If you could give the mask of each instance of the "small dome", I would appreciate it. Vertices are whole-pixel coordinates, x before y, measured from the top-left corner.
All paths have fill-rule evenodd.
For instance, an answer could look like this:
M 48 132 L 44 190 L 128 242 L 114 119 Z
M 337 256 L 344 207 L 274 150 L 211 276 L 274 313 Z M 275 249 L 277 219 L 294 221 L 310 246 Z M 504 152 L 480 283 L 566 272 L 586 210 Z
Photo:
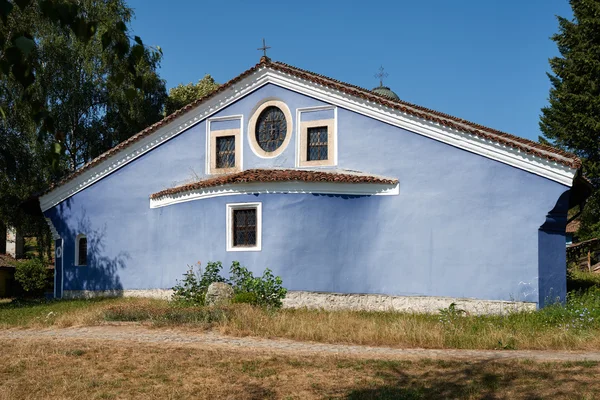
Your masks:
M 392 91 L 389 87 L 380 86 L 371 90 L 373 92 L 383 96 L 387 97 L 393 100 L 400 100 L 400 99 L 397 94 Z

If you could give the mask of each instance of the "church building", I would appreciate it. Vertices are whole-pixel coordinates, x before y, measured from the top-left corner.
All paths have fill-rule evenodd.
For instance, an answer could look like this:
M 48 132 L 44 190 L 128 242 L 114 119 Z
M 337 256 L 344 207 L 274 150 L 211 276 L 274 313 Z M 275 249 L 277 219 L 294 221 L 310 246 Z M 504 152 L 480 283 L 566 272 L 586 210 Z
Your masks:
M 259 276 L 267 267 L 280 276 L 289 292 L 285 305 L 433 311 L 456 302 L 476 311 L 501 311 L 509 307 L 532 309 L 566 298 L 565 229 L 569 205 L 576 197 L 581 161 L 572 154 L 400 100 L 389 88 L 365 89 L 263 57 L 259 63 L 210 93 L 114 147 L 50 188 L 38 199 L 56 240 L 55 294 L 56 298 L 113 294 L 166 296 L 190 265 L 221 260 L 226 269 L 235 259 Z

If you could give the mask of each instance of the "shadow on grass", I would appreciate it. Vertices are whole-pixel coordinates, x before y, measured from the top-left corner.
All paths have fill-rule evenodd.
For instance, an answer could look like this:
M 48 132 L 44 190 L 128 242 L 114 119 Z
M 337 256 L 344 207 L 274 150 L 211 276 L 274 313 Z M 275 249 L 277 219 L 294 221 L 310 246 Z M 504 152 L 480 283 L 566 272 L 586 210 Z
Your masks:
M 595 368 L 598 364 L 588 365 L 581 364 L 565 366 L 559 363 L 544 363 L 532 364 L 530 369 L 527 362 L 507 363 L 490 360 L 467 362 L 436 360 L 422 360 L 414 364 L 420 372 L 416 373 L 414 367 L 407 369 L 400 365 L 380 368 L 375 367 L 378 371 L 375 375 L 384 380 L 383 384 L 353 389 L 344 398 L 349 400 L 384 399 L 418 400 L 425 399 L 461 399 L 465 398 L 494 399 L 517 397 L 523 399 L 539 399 L 551 397 L 567 397 L 571 394 L 568 386 L 573 368 Z
M 37 308 L 53 306 L 70 305 L 77 305 L 81 304 L 82 306 L 86 304 L 108 302 L 115 299 L 108 297 L 97 297 L 99 298 L 81 299 L 59 299 L 29 298 L 1 299 L 0 304 L 0 310 L 11 309 L 20 309 Z

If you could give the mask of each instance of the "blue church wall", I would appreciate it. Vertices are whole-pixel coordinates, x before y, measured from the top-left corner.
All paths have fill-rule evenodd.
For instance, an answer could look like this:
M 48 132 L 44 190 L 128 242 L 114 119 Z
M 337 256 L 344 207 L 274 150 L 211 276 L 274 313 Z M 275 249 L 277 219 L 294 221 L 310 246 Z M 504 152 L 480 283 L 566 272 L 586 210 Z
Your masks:
M 308 194 L 270 194 L 215 197 L 153 209 L 149 208 L 149 194 L 205 176 L 206 121 L 200 123 L 46 212 L 64 240 L 64 290 L 171 288 L 192 263 L 221 260 L 226 267 L 236 259 L 259 275 L 267 267 L 283 277 L 284 285 L 291 290 L 465 297 L 538 302 L 550 295 L 564 298 L 564 225 L 561 229 L 567 186 L 338 107 L 337 114 L 338 165 L 330 168 L 350 169 L 399 179 L 400 193 L 396 196 L 332 196 Z M 215 117 L 243 115 L 243 168 L 295 167 L 297 108 L 327 106 L 321 101 L 269 84 L 220 111 Z M 286 103 L 292 113 L 293 137 L 281 155 L 272 159 L 258 157 L 249 146 L 247 125 L 253 110 L 263 98 L 276 98 Z M 262 250 L 253 252 L 226 252 L 226 203 L 262 202 Z M 74 266 L 75 237 L 82 232 L 88 239 L 88 266 Z M 303 121 L 333 118 L 333 110 L 302 113 Z M 211 121 L 211 130 L 239 128 L 238 121 Z M 550 214 L 553 226 L 541 229 Z

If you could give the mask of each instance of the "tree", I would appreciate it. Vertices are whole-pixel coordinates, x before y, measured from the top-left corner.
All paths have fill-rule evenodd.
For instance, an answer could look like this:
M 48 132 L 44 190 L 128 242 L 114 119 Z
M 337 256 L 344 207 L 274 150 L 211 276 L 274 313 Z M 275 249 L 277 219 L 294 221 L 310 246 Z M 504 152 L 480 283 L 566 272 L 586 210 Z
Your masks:
M 208 94 L 220 86 L 215 82 L 211 75 L 207 74 L 196 84 L 190 83 L 186 85 L 181 84 L 169 90 L 169 96 L 166 103 L 165 109 L 166 115 L 168 115 L 194 101 Z
M 53 120 L 56 142 L 60 144 L 65 157 L 67 169 L 72 171 L 108 149 L 162 118 L 162 111 L 166 95 L 165 85 L 156 72 L 162 56 L 158 53 L 149 51 L 144 47 L 138 47 L 139 55 L 133 65 L 127 60 L 121 59 L 117 53 L 103 49 L 102 32 L 83 42 L 69 29 L 47 23 L 40 23 L 38 49 L 43 68 L 39 69 L 35 86 L 39 84 L 44 94 L 48 116 Z M 112 0 L 101 2 L 90 0 L 85 0 L 78 2 L 87 17 L 111 26 L 121 23 L 129 23 L 132 13 L 122 0 Z M 134 68 L 136 73 L 128 73 L 129 68 Z M 136 91 L 136 85 L 143 89 Z M 96 28 L 103 30 L 103 25 Z
M 42 232 L 43 220 L 28 217 L 19 210 L 19 205 L 23 199 L 48 187 L 50 182 L 57 179 L 151 124 L 162 118 L 166 93 L 165 85 L 156 72 L 162 57 L 161 49 L 146 47 L 140 38 L 130 36 L 128 26 L 133 14 L 123 0 L 0 0 L 0 220 L 13 226 L 24 227 L 30 232 Z
M 560 55 L 549 60 L 552 73 L 547 74 L 552 84 L 549 97 L 549 106 L 542 109 L 540 127 L 544 136 L 539 140 L 572 152 L 581 157 L 584 175 L 591 180 L 596 189 L 582 212 L 581 218 L 582 226 L 580 232 L 580 238 L 600 237 L 600 59 L 600 0 L 570 0 L 574 16 L 573 21 L 559 16 L 559 32 L 551 37 L 557 44 Z

